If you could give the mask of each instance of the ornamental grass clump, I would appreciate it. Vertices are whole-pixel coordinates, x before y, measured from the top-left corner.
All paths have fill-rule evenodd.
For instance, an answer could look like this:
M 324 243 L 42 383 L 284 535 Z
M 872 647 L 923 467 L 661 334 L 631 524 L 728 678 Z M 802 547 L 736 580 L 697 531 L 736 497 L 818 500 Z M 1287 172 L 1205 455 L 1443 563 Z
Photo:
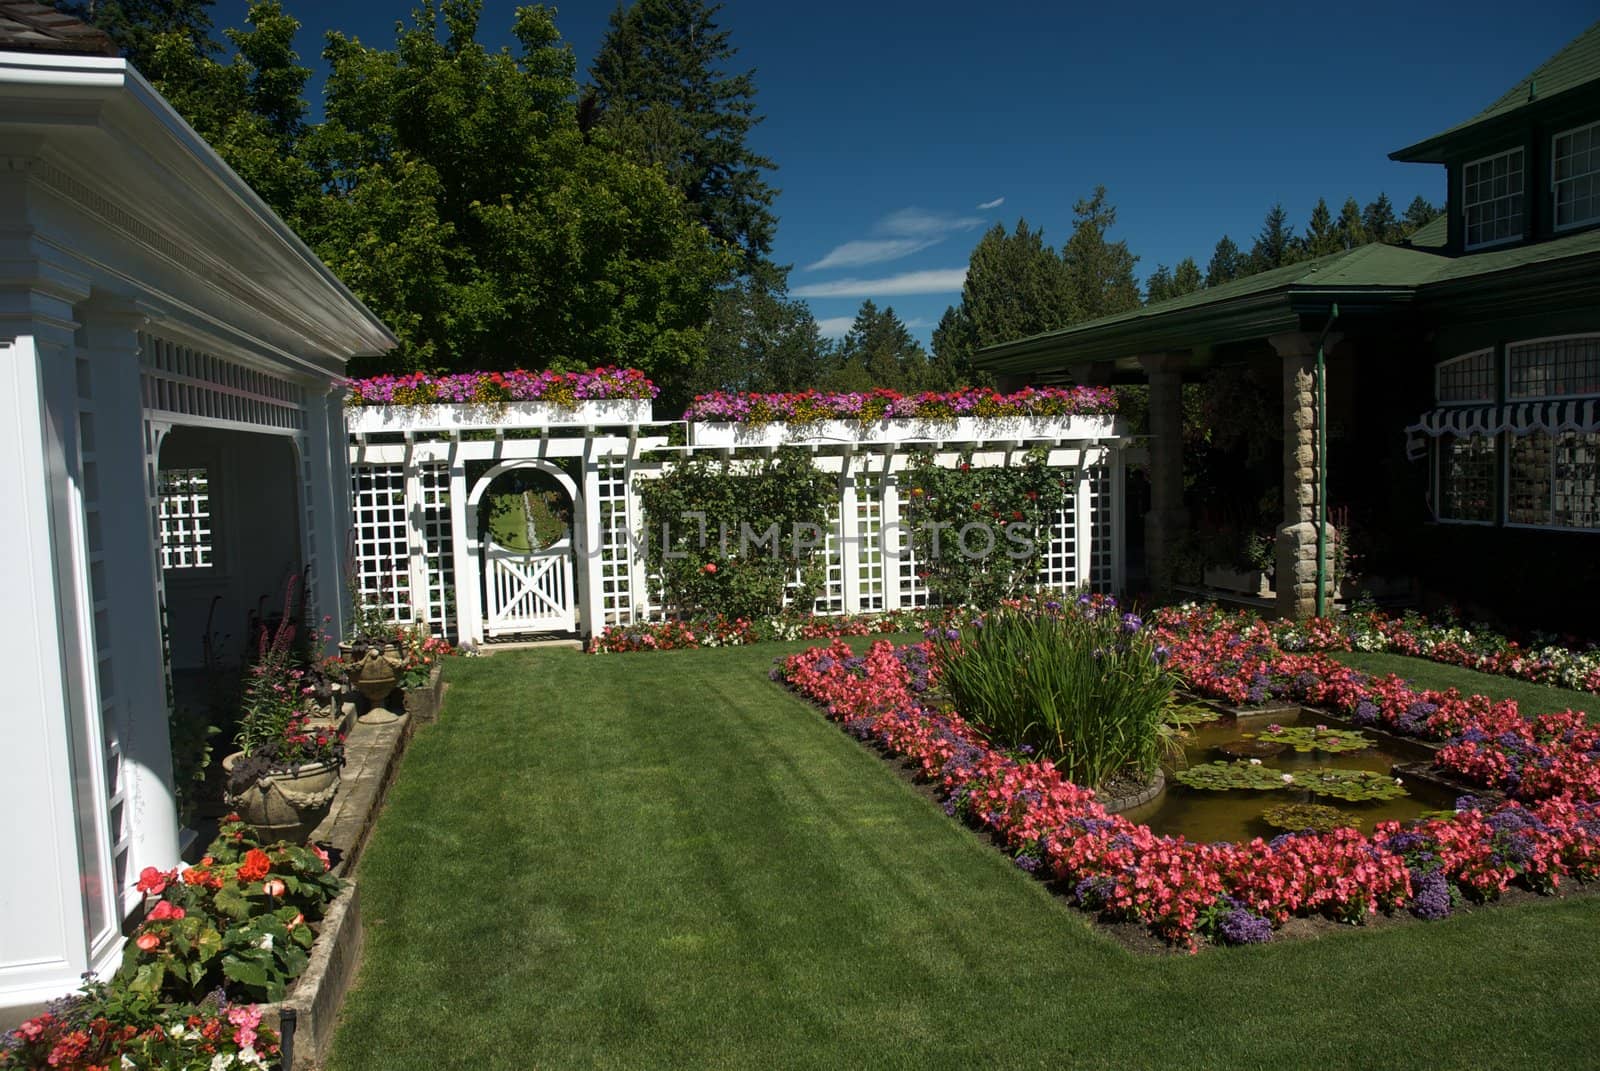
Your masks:
M 1119 614 L 1114 600 L 1085 596 L 1066 608 L 1050 602 L 1038 607 L 998 610 L 965 629 L 948 631 L 935 637 L 939 683 L 962 715 L 998 750 L 1032 750 L 1053 760 L 1056 769 L 1077 784 L 1096 787 L 1123 773 L 1145 778 L 1155 773 L 1162 754 L 1161 727 L 1175 682 L 1163 665 L 1165 654 L 1134 614 Z

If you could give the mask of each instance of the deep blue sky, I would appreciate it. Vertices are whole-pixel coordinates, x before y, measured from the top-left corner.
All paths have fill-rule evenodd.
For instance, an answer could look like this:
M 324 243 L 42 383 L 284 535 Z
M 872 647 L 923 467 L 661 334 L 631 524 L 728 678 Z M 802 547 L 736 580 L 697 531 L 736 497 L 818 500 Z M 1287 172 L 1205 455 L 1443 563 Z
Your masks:
M 1069 231 L 1073 202 L 1104 183 L 1119 214 L 1116 232 L 1140 256 L 1139 275 L 1192 254 L 1203 266 L 1223 232 L 1247 249 L 1271 203 L 1282 200 L 1298 230 L 1321 195 L 1336 213 L 1346 195 L 1366 202 L 1386 190 L 1399 212 L 1418 194 L 1443 202 L 1443 169 L 1389 162 L 1385 154 L 1473 115 L 1594 21 L 1594 0 L 1551 0 L 1514 6 L 1470 0 L 1306 6 L 1304 10 L 1232 11 L 1195 3 L 1084 5 L 933 0 L 813 0 L 807 3 L 730 0 L 718 18 L 739 51 L 738 66 L 754 68 L 761 115 L 752 145 L 779 164 L 777 260 L 794 265 L 790 287 L 807 298 L 824 329 L 840 334 L 864 296 L 894 307 L 924 341 L 946 306 L 958 300 L 959 278 L 983 226 L 1025 218 L 1057 246 Z M 299 52 L 317 72 L 309 92 L 321 97 L 321 36 L 333 28 L 386 48 L 409 3 L 283 0 L 303 25 Z M 616 0 L 559 4 L 558 25 L 585 73 Z M 508 43 L 512 0 L 487 0 L 479 37 L 493 47 Z M 220 0 L 213 12 L 218 29 L 242 22 L 243 0 Z

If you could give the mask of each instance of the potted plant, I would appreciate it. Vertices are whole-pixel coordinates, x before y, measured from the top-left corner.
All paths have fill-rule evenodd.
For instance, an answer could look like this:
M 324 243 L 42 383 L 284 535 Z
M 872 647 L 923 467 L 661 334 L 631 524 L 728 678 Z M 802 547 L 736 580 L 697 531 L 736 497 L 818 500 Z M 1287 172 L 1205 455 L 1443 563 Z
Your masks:
M 270 637 L 263 632 L 257 660 L 248 670 L 241 698 L 241 714 L 235 742 L 238 751 L 224 759 L 228 803 L 265 839 L 303 840 L 324 816 L 337 790 L 343 758 L 343 736 L 326 720 L 317 702 L 318 685 L 315 672 L 304 665 L 292 646 L 296 628 L 287 612 Z

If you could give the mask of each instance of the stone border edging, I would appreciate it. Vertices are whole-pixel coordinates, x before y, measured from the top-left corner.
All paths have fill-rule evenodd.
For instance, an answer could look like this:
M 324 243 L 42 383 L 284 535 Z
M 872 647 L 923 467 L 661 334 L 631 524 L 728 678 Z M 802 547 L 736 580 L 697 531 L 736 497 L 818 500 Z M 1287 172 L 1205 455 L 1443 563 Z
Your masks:
M 1164 792 L 1166 787 L 1165 771 L 1158 769 L 1153 779 L 1144 786 L 1127 795 L 1113 799 L 1099 799 L 1097 794 L 1098 801 L 1108 812 L 1117 813 L 1129 810 L 1149 802 Z
M 331 903 L 321 923 L 322 929 L 312 948 L 307 966 L 284 1001 L 260 1006 L 263 1024 L 283 1033 L 283 1012 L 293 1011 L 292 1035 L 285 1041 L 292 1046 L 292 1064 L 285 1065 L 284 1071 L 309 1071 L 320 1066 L 329 1049 L 345 995 L 355 979 L 364 943 L 357 884 L 352 880 Z

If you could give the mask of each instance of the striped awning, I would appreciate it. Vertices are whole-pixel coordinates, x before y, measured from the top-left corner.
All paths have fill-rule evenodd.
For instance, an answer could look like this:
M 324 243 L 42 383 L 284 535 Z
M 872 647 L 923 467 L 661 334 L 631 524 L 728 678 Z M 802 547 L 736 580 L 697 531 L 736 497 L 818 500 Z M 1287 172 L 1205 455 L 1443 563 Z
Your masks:
M 1455 437 L 1493 436 L 1505 431 L 1518 436 L 1539 432 L 1550 434 L 1567 431 L 1578 432 L 1600 432 L 1600 398 L 1577 400 L 1518 403 L 1501 406 L 1457 406 L 1436 408 L 1422 414 L 1416 422 L 1406 427 L 1408 459 L 1417 460 L 1426 454 L 1428 439 L 1448 435 Z

